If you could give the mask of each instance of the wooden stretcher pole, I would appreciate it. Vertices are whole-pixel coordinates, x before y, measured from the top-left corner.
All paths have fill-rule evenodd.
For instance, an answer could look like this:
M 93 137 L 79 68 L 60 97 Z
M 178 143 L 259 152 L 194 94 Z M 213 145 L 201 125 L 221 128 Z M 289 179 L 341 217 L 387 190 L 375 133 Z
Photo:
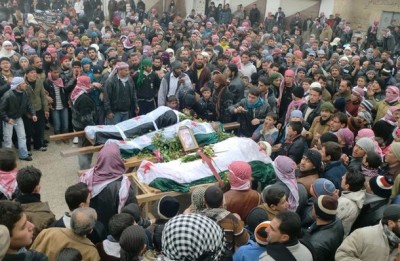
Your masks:
M 76 137 L 81 137 L 85 136 L 85 132 L 83 131 L 76 131 L 78 132 L 64 133 L 65 134 L 50 135 L 49 139 L 53 141 L 60 140 L 72 139 Z

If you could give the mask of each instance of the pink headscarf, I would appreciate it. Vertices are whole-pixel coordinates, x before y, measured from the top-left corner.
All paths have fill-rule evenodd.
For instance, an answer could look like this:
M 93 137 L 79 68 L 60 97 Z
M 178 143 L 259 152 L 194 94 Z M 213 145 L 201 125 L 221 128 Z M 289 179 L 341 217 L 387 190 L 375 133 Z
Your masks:
M 342 128 L 335 134 L 345 142 L 345 146 L 349 148 L 353 147 L 354 143 L 354 133 L 348 128 Z
M 71 94 L 71 99 L 73 104 L 74 104 L 78 97 L 84 93 L 88 93 L 90 89 L 90 80 L 89 76 L 85 75 L 82 75 L 77 78 L 77 83 Z
M 388 86 L 386 90 L 390 90 L 394 92 L 394 94 L 390 94 L 386 92 L 385 97 L 385 101 L 390 102 L 388 103 L 392 103 L 395 102 L 399 100 L 399 88 L 395 86 Z
M 13 199 L 12 198 L 12 195 L 15 191 L 17 187 L 16 174 L 17 176 L 17 169 L 15 169 L 13 170 L 8 172 L 2 171 L 0 171 L 0 192 L 4 194 L 5 197 L 9 200 Z
M 246 190 L 250 189 L 251 183 L 251 177 L 252 171 L 251 167 L 247 162 L 241 161 L 234 161 L 228 166 L 229 174 L 229 181 L 232 190 L 240 190 L 238 191 Z
M 119 192 L 119 197 L 118 214 L 128 198 L 129 194 L 129 190 L 131 183 L 125 174 L 125 168 L 124 163 L 121 157 L 120 151 L 118 145 L 114 144 L 105 144 L 101 151 L 99 153 L 97 161 L 95 167 L 91 168 L 80 177 L 80 181 L 88 185 L 88 187 L 91 192 L 91 197 L 93 198 L 97 196 L 106 186 L 112 182 L 122 178 L 121 185 Z
M 274 160 L 273 165 L 277 178 L 285 184 L 288 188 L 290 192 L 288 199 L 289 206 L 288 210 L 295 212 L 299 204 L 299 194 L 297 181 L 295 175 L 296 163 L 290 158 L 286 156 L 279 156 Z

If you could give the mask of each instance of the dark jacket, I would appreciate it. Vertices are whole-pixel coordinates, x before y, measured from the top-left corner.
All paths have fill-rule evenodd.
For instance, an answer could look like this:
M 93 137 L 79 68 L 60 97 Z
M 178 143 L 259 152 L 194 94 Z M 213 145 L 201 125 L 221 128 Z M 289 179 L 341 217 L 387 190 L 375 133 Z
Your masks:
M 234 96 L 228 89 L 228 87 L 224 87 L 223 89 L 219 90 L 215 89 L 212 96 L 212 100 L 215 105 L 216 115 L 216 119 L 221 122 L 223 123 L 227 123 L 232 122 L 232 116 L 230 112 L 229 113 L 229 108 L 233 103 Z
M 314 261 L 334 261 L 335 253 L 337 249 L 341 244 L 343 240 L 344 234 L 344 230 L 341 222 L 339 219 L 335 219 L 332 223 L 325 225 L 319 226 L 315 223 L 307 230 L 310 234 L 310 241 L 314 249 L 315 257 Z
M 130 76 L 124 87 L 124 85 L 117 75 L 114 75 L 111 79 L 107 80 L 105 84 L 104 99 L 104 106 L 106 113 L 125 112 L 129 112 L 129 116 L 132 117 L 134 111 L 138 106 L 137 97 L 136 93 L 135 84 Z
M 341 182 L 342 176 L 346 173 L 347 169 L 346 168 L 340 160 L 338 161 L 336 161 L 328 163 L 325 167 L 324 173 L 321 176 L 321 178 L 325 178 L 333 182 L 336 188 L 337 189 L 341 190 Z
M 139 99 L 150 100 L 156 98 L 156 97 L 158 93 L 161 81 L 160 79 L 155 72 L 151 72 L 151 73 L 147 75 L 143 75 L 143 83 L 139 86 L 137 83 L 137 81 L 139 77 L 139 73 L 135 75 L 134 80 L 135 84 L 136 84 L 137 94 L 137 98 Z
M 24 252 L 16 254 L 6 254 L 4 258 L 1 260 L 6 261 L 48 261 L 48 257 L 41 253 L 34 250 L 28 250 Z
M 247 99 L 243 98 L 240 102 L 236 104 L 229 107 L 229 111 L 233 114 L 235 109 L 240 106 L 241 106 L 248 111 L 237 114 L 237 119 L 240 124 L 239 133 L 244 136 L 247 137 L 251 137 L 253 133 L 257 128 L 260 125 L 252 125 L 251 122 L 254 119 L 259 119 L 262 123 L 268 111 L 268 104 L 264 102 L 261 106 L 253 108 L 254 109 L 249 109 L 247 105 Z
M 195 66 L 195 64 L 193 64 L 188 73 L 188 74 L 190 78 L 191 82 L 195 84 L 195 88 L 196 93 L 201 94 L 200 89 L 205 86 L 206 86 L 208 81 L 211 80 L 211 73 L 207 66 L 203 66 L 203 68 L 201 72 L 199 78 L 198 75 L 197 70 Z
M 204 98 L 201 98 L 199 101 L 199 112 L 198 117 L 205 120 L 210 121 L 214 121 L 216 120 L 216 116 L 215 105 L 212 101 L 210 96 L 210 98 L 207 102 Z
M 106 234 L 109 234 L 108 227 L 108 222 L 112 216 L 118 213 L 119 197 L 119 191 L 121 186 L 122 176 L 121 178 L 108 184 L 98 195 L 91 199 L 90 203 L 90 207 L 94 208 L 97 212 L 98 216 L 97 220 L 101 222 L 104 226 L 106 230 Z M 124 205 L 131 203 L 137 203 L 136 195 L 135 190 L 132 183 L 130 189 L 128 198 Z
M 303 125 L 305 129 L 309 130 L 315 118 L 320 115 L 322 102 L 320 101 L 316 107 L 311 111 L 307 118 L 303 121 Z M 301 109 L 303 116 L 305 116 L 306 112 L 309 107 L 309 103 L 307 103 L 306 106 L 302 106 Z
M 77 98 L 72 108 L 72 123 L 75 130 L 78 131 L 84 130 L 85 127 L 91 125 L 95 125 L 96 121 L 97 121 L 96 106 L 95 102 L 90 98 L 88 94 L 84 93 Z
M 53 104 L 50 105 L 53 107 L 54 110 L 56 107 L 56 103 L 55 105 L 56 99 L 55 88 L 59 88 L 60 90 L 60 96 L 62 104 L 64 108 L 68 108 L 68 95 L 65 90 L 66 89 L 62 88 L 56 86 L 48 79 L 47 78 L 44 82 L 44 86 L 45 90 L 49 93 L 49 95 L 53 100 Z
M 245 86 L 242 80 L 237 76 L 230 81 L 228 88 L 230 92 L 234 95 L 233 103 L 235 104 L 239 102 L 244 98 L 244 94 Z
M 299 135 L 290 141 L 286 140 L 282 145 L 281 149 L 278 151 L 277 155 L 282 155 L 290 157 L 297 164 L 299 164 L 303 156 L 304 152 L 306 148 L 306 140 L 303 136 Z
M 378 224 L 380 220 L 381 220 L 383 216 L 383 212 L 386 208 L 389 203 L 389 200 L 373 195 L 366 193 L 366 201 L 370 199 L 369 198 L 373 199 L 368 203 L 364 202 L 364 204 L 357 218 L 353 224 L 351 230 L 352 232 L 356 229 L 368 226 L 372 226 Z
M 26 92 L 21 92 L 21 93 L 12 90 L 8 90 L 1 99 L 0 104 L 0 119 L 6 122 L 10 119 L 15 119 L 19 118 L 28 113 L 29 113 L 35 116 L 36 112 L 33 108 L 30 100 Z

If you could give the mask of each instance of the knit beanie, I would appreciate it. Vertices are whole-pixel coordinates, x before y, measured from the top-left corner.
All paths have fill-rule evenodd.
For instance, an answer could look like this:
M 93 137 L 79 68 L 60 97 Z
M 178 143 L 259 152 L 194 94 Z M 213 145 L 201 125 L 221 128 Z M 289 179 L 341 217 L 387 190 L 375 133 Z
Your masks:
M 317 178 L 311 186 L 311 194 L 317 198 L 322 195 L 327 195 L 332 196 L 336 189 L 335 186 L 332 181 L 329 180 L 324 178 Z
M 14 77 L 12 80 L 10 86 L 11 84 L 11 90 L 16 90 L 17 87 L 25 81 L 23 77 Z
M 365 99 L 361 102 L 361 103 L 360 105 L 364 107 L 370 114 L 371 110 L 372 112 L 373 106 L 370 101 L 369 101 Z
M 372 177 L 369 181 L 369 185 L 373 193 L 378 196 L 384 198 L 389 198 L 391 195 L 393 182 L 392 177 L 379 175 L 379 176 Z
M 332 113 L 334 113 L 334 109 L 335 109 L 332 103 L 330 102 L 325 102 L 323 103 L 322 103 L 321 107 L 321 111 L 328 111 Z
M 364 119 L 368 124 L 372 124 L 372 120 L 373 122 L 371 114 L 367 111 L 361 111 L 359 112 L 358 112 L 357 116 Z
M 387 206 L 383 213 L 383 218 L 391 220 L 396 221 L 399 219 L 400 219 L 400 205 L 394 204 L 392 204 Z
M 178 61 L 176 61 L 172 63 L 172 70 L 175 70 L 183 67 L 182 63 Z
M 262 246 L 266 246 L 268 243 L 267 239 L 268 235 L 266 231 L 266 230 L 270 225 L 270 221 L 264 221 L 257 226 L 254 231 L 254 237 L 257 243 Z
M 157 207 L 157 212 L 153 214 L 155 214 L 160 218 L 166 220 L 168 220 L 177 215 L 179 211 L 180 205 L 179 201 L 175 198 L 170 196 L 163 196 L 158 202 L 155 206 Z
M 375 145 L 371 138 L 363 137 L 364 138 L 360 138 L 356 143 L 357 147 L 358 146 L 367 153 L 371 151 L 375 151 Z
M 399 161 L 400 159 L 400 142 L 393 142 L 390 146 L 390 151 L 393 152 L 393 153 Z
M 263 222 L 269 219 L 267 212 L 262 208 L 260 207 L 254 207 L 249 213 L 246 219 L 247 228 L 250 233 L 254 233 L 256 229 L 257 226 Z
M 378 84 L 382 90 L 384 90 L 386 86 L 386 84 L 384 80 L 380 78 L 378 78 L 374 80 L 378 83 Z
M 318 173 L 320 173 L 322 169 L 322 165 L 321 164 L 322 160 L 320 152 L 315 150 L 309 149 L 303 155 L 314 165 L 315 169 Z
M 364 88 L 358 87 L 356 87 L 352 89 L 352 94 L 356 96 L 361 99 L 363 99 L 365 95 L 365 93 L 363 89 Z
M 301 71 L 305 73 L 307 73 L 306 69 L 303 67 L 298 67 L 296 71 L 296 73 L 300 72 Z M 286 56 L 287 58 L 287 55 Z
M 88 58 L 86 57 L 81 60 L 81 64 L 82 66 L 87 64 L 91 64 L 91 60 Z
M 277 79 L 282 77 L 281 74 L 277 73 L 272 73 L 272 76 L 271 74 L 270 79 L 271 83 Z
M 290 118 L 294 118 L 294 117 L 303 119 L 303 115 L 301 111 L 299 110 L 293 110 L 290 115 Z
M 137 204 L 133 203 L 131 203 L 126 205 L 121 209 L 121 213 L 126 213 L 130 215 L 134 218 L 136 223 L 138 223 L 140 221 L 141 217 L 141 212 L 140 208 Z
M 399 99 L 399 88 L 395 86 L 389 86 L 386 88 L 385 101 L 389 102 L 393 102 Z M 390 90 L 394 93 L 392 94 L 387 92 L 387 90 Z
M 211 208 L 220 208 L 222 204 L 223 200 L 223 192 L 219 187 L 215 186 L 209 186 L 205 191 L 204 196 L 204 200 L 207 206 Z
M 293 95 L 298 98 L 303 98 L 304 94 L 304 89 L 301 87 L 295 87 L 292 92 Z
M 229 174 L 229 180 L 231 187 L 231 189 L 236 190 L 246 190 L 250 188 L 251 182 L 251 177 L 252 171 L 251 167 L 247 162 L 241 161 L 234 161 L 228 166 Z
M 23 56 L 22 55 L 19 59 L 19 63 L 20 62 L 24 60 L 28 62 L 29 64 L 29 59 L 27 57 Z
M 295 74 L 293 70 L 289 69 L 285 71 L 284 76 L 287 77 L 285 76 L 290 77 L 294 77 L 294 73 Z
M 346 113 L 344 112 L 346 112 L 345 108 L 346 102 L 345 98 L 341 97 L 340 97 L 336 99 L 333 104 L 334 104 L 334 106 L 338 111 Z
M 79 47 L 75 49 L 74 54 L 76 56 L 81 52 L 85 52 L 85 49 L 81 47 Z
M 124 255 L 132 257 L 138 257 L 143 249 L 146 243 L 146 235 L 145 231 L 141 226 L 137 225 L 132 225 L 128 227 L 123 231 L 119 240 L 119 244 L 121 247 L 121 255 Z
M 3 225 L 0 225 L 0 260 L 4 260 L 3 259 L 9 247 L 10 243 L 10 235 L 7 227 Z
M 338 203 L 337 199 L 331 196 L 326 195 L 322 195 L 317 198 L 319 199 L 314 202 L 314 208 L 316 216 L 326 221 L 334 220 L 336 217 Z

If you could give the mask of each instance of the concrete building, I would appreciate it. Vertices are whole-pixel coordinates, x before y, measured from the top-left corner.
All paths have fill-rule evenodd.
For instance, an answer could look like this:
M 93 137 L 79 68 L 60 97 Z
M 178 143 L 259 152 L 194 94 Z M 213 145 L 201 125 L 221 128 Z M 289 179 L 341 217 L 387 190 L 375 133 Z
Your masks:
M 256 0 L 258 1 L 247 0 L 175 0 L 177 12 L 183 16 L 185 16 L 190 13 L 193 8 L 198 13 L 204 13 L 207 5 L 212 1 L 218 6 L 218 4 L 229 4 L 232 11 L 236 10 L 237 5 L 242 4 L 245 10 L 249 11 L 253 3 L 256 3 L 261 13 L 262 18 L 269 12 L 275 13 L 279 7 L 281 7 L 289 21 L 296 12 L 300 12 L 303 19 L 306 17 L 316 17 L 323 11 L 328 18 L 330 14 L 339 14 L 344 18 L 351 23 L 354 29 L 360 26 L 362 30 L 366 30 L 368 26 L 376 19 L 380 21 L 380 29 L 387 27 L 392 19 L 396 19 L 400 22 L 400 0 L 307 0 Z M 163 10 L 168 10 L 171 0 L 145 0 L 147 11 L 155 7 L 160 15 Z M 107 7 L 108 0 L 104 0 L 104 7 Z

